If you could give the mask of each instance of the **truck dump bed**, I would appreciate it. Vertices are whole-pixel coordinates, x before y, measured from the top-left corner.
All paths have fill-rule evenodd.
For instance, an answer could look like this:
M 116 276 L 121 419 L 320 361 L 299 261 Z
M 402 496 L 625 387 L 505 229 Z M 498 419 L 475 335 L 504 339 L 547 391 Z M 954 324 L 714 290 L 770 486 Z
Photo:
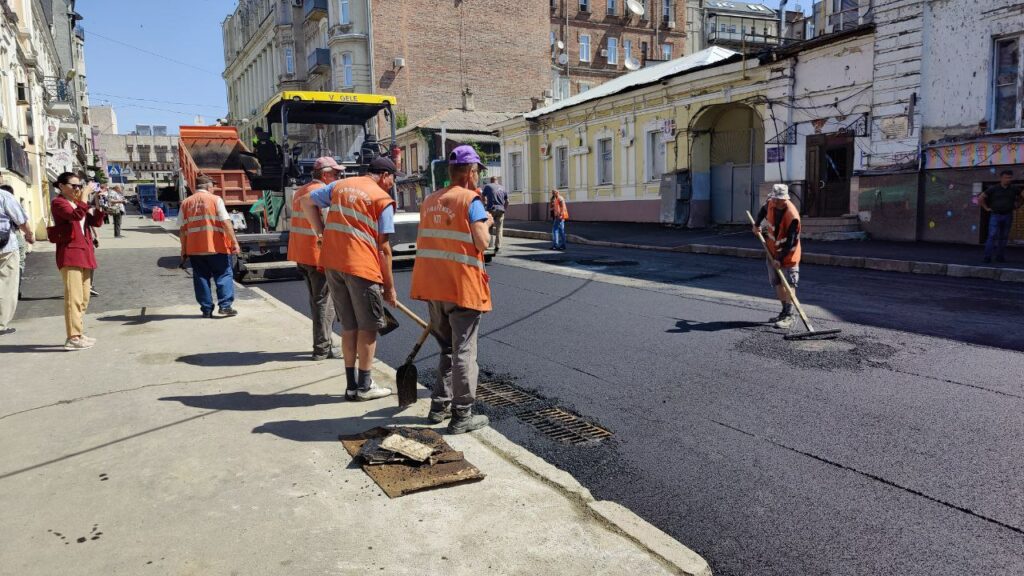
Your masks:
M 179 131 L 180 138 L 179 151 L 179 163 L 184 180 L 190 190 L 195 190 L 196 177 L 201 173 L 211 177 L 219 189 L 218 193 L 223 199 L 227 206 L 250 205 L 262 198 L 262 191 L 252 189 L 244 170 L 258 171 L 258 164 L 254 158 L 241 153 L 249 151 L 240 139 L 236 128 L 231 126 L 180 126 Z

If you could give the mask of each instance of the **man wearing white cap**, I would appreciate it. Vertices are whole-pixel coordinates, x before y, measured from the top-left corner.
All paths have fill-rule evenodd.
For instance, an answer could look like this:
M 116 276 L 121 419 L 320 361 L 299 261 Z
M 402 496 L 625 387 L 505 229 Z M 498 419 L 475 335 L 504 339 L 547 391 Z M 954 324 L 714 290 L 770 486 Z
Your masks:
M 795 294 L 799 279 L 799 264 L 801 255 L 799 211 L 790 200 L 788 186 L 784 184 L 775 184 L 767 202 L 760 210 L 756 220 L 755 231 L 762 227 L 766 229 L 764 235 L 770 256 L 767 260 L 767 264 L 770 284 L 775 288 L 776 294 L 782 305 L 782 309 L 779 315 L 769 320 L 778 329 L 789 329 L 795 321 L 792 302 L 776 271 L 781 269 Z
M 340 350 L 332 345 L 333 324 L 336 316 L 333 305 L 324 268 L 320 265 L 320 254 L 321 248 L 317 241 L 317 234 L 302 209 L 301 200 L 311 192 L 335 181 L 339 172 L 344 169 L 331 157 L 321 157 L 316 160 L 313 167 L 312 180 L 295 191 L 291 204 L 291 213 L 288 249 L 288 259 L 296 263 L 305 280 L 309 294 L 313 325 L 313 344 L 312 359 L 316 361 L 341 357 Z

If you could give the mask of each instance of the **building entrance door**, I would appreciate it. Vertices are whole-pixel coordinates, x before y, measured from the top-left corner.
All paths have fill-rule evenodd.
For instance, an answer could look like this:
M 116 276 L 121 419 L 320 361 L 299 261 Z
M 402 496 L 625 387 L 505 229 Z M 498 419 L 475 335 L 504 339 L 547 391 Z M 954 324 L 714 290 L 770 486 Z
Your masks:
M 803 212 L 810 217 L 835 217 L 848 214 L 850 207 L 850 188 L 853 164 L 854 140 L 853 136 L 831 135 L 813 135 L 807 137 L 807 180 L 806 197 L 803 203 Z

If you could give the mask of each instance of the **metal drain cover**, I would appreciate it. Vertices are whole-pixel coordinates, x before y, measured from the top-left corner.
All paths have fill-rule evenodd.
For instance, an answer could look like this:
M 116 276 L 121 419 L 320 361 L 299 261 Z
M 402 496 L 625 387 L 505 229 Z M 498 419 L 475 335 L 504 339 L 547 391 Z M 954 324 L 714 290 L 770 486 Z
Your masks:
M 603 440 L 612 436 L 612 432 L 581 419 L 574 415 L 557 408 L 547 408 L 542 410 L 527 412 L 518 416 L 521 420 L 533 426 L 543 434 L 557 441 L 574 445 Z
M 506 382 L 497 381 L 495 382 L 478 382 L 476 399 L 491 406 L 500 408 L 517 406 L 530 403 L 538 400 L 538 398 L 515 387 Z

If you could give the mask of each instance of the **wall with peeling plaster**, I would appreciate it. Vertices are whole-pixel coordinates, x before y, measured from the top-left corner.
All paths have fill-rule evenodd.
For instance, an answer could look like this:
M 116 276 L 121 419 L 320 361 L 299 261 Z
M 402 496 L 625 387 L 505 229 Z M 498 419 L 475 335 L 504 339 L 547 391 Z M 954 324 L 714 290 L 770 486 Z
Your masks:
M 922 61 L 921 99 L 923 118 L 923 141 L 927 142 L 949 136 L 977 135 L 979 122 L 986 120 L 991 121 L 992 93 L 993 38 L 1001 36 L 1024 33 L 1024 0 L 933 0 L 928 3 L 924 15 L 924 37 L 929 39 Z

